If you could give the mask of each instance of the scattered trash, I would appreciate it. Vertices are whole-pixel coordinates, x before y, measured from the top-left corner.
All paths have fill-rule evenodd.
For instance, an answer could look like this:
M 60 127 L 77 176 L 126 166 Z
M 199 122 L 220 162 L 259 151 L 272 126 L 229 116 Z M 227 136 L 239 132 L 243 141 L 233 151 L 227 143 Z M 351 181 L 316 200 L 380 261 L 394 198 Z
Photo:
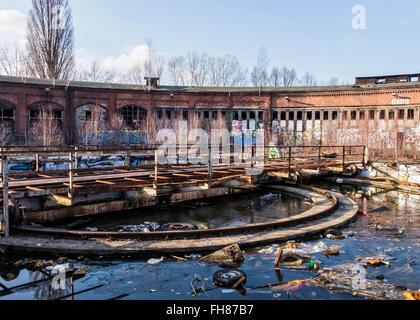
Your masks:
M 183 223 L 169 223 L 171 224 L 166 224 L 161 227 L 161 231 L 185 231 L 196 230 L 200 229 L 195 225 L 193 224 Z
M 369 266 L 377 267 L 384 266 L 390 267 L 390 263 L 375 259 L 364 259 L 363 261 Z
M 337 249 L 332 249 L 324 251 L 321 253 L 326 256 L 338 256 L 340 253 L 341 252 Z
M 172 255 L 171 257 L 181 262 L 189 261 L 187 259 L 179 257 Z
M 382 206 L 376 209 L 372 209 L 374 210 L 369 211 L 369 213 L 377 213 L 391 210 L 386 206 Z
M 285 283 L 272 286 L 272 289 L 275 290 L 280 290 L 290 292 L 295 292 L 299 290 L 306 285 L 306 280 L 297 280 L 293 281 Z
M 293 249 L 297 249 L 297 245 L 295 241 L 289 241 L 289 243 L 288 241 L 284 247 L 285 248 Z
M 304 256 L 289 252 L 289 253 L 282 254 L 279 260 L 279 265 L 292 266 L 298 266 L 303 264 L 304 263 L 309 263 L 312 261 L 310 257 L 308 256 Z
M 150 289 L 149 292 L 151 293 L 155 293 L 158 291 L 154 289 Z
M 336 180 L 337 185 L 338 184 L 342 184 L 344 182 L 343 179 L 339 178 Z
M 244 285 L 246 282 L 247 277 L 245 273 L 240 270 L 226 269 L 225 270 L 217 271 L 213 276 L 213 278 L 214 284 L 220 287 L 225 288 L 236 288 L 240 286 L 240 285 Z
M 317 264 L 313 261 L 311 261 L 308 265 L 309 269 L 318 270 L 319 268 L 318 264 Z
M 156 266 L 160 263 L 164 261 L 164 257 L 163 257 L 159 259 L 151 259 L 147 261 L 147 264 L 151 265 Z
M 200 275 L 196 274 L 195 275 L 193 279 L 193 281 L 197 281 L 198 282 L 202 281 L 202 279 Z
M 244 261 L 244 257 L 240 248 L 238 244 L 235 244 L 222 249 L 202 258 L 202 260 L 210 262 L 222 262 L 227 260 L 231 260 L 236 263 L 241 263 Z
M 339 231 L 335 229 L 328 229 L 324 234 L 324 235 L 327 239 L 334 240 L 341 240 L 345 239 L 345 236 Z
M 404 295 L 405 300 L 418 300 L 416 301 L 420 300 L 420 291 L 415 292 L 413 291 L 406 291 L 405 290 Z

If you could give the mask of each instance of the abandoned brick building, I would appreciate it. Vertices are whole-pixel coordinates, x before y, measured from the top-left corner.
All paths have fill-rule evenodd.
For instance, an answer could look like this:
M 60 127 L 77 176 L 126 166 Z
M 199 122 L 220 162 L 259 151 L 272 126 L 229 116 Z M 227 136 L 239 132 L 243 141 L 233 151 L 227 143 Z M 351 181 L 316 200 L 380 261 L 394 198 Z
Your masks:
M 315 138 L 324 139 L 323 143 L 352 144 L 364 144 L 374 148 L 380 144 L 387 148 L 406 148 L 418 151 L 420 144 L 420 89 L 419 74 L 356 78 L 356 84 L 330 87 L 253 88 L 249 87 L 235 88 L 188 87 L 160 86 L 158 79 L 150 79 L 147 86 L 136 85 L 43 80 L 0 76 L 0 122 L 6 125 L 12 131 L 15 141 L 24 142 L 31 126 L 38 118 L 41 110 L 49 110 L 60 124 L 66 144 L 75 143 L 78 133 L 89 118 L 94 106 L 100 108 L 102 120 L 107 123 L 118 117 L 123 118 L 125 128 L 134 130 L 135 116 L 140 114 L 144 119 L 153 113 L 155 119 L 164 119 L 169 120 L 177 118 L 188 120 L 194 113 L 202 122 L 211 121 L 223 116 L 232 131 L 248 131 L 262 125 L 271 132 L 281 137 L 283 142 L 294 145 L 308 143 Z

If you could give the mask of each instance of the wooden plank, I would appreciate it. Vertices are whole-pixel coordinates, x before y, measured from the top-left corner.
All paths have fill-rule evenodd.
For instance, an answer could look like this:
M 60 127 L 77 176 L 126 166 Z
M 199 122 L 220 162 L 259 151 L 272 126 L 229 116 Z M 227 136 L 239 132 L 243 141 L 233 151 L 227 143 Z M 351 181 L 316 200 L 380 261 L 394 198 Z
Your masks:
M 73 188 L 83 188 L 84 186 L 77 184 L 73 184 Z M 64 186 L 68 187 L 71 185 L 68 183 L 63 183 Z
M 110 185 L 114 185 L 116 184 L 115 182 L 107 181 L 99 180 L 94 181 L 97 183 Z
M 45 190 L 43 189 L 41 189 L 29 186 L 26 186 L 26 189 L 33 191 L 41 192 Z
M 36 175 L 42 178 L 45 178 L 50 179 L 54 177 L 51 176 L 40 174 Z
M 132 178 L 125 178 L 123 179 L 127 181 L 140 182 L 145 182 L 145 180 L 138 179 Z
M 203 175 L 208 176 L 208 172 L 193 172 L 193 174 L 198 175 Z
M 193 177 L 194 177 L 194 175 L 184 174 L 177 174 L 176 173 L 172 174 L 173 176 L 184 177 L 188 178 Z

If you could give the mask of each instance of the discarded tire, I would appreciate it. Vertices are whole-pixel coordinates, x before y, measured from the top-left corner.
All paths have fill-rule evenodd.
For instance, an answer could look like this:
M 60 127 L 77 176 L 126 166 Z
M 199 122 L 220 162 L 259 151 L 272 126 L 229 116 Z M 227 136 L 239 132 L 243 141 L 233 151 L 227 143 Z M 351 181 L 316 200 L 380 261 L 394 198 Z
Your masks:
M 173 223 L 171 224 L 167 224 L 162 226 L 162 230 L 167 231 L 185 231 L 194 230 L 198 230 L 198 228 L 197 226 L 193 224 L 181 223 Z
M 245 285 L 247 276 L 246 275 L 243 271 L 230 269 L 226 269 L 216 272 L 213 276 L 213 278 L 214 284 L 220 287 L 225 288 L 231 288 L 236 284 L 243 278 L 245 278 L 245 280 L 241 283 Z

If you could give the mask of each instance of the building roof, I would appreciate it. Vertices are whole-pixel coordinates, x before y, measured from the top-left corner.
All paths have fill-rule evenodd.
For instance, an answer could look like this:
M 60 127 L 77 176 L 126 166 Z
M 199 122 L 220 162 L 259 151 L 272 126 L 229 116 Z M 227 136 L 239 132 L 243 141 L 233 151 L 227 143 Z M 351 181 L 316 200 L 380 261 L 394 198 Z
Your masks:
M 253 94 L 265 93 L 267 94 L 272 93 L 287 94 L 310 93 L 335 92 L 391 89 L 420 88 L 420 82 L 403 82 L 401 83 L 377 84 L 357 85 L 323 86 L 301 87 L 266 87 L 262 88 L 252 87 L 205 87 L 183 86 L 159 86 L 150 88 L 150 92 L 188 93 L 246 93 Z M 63 80 L 51 80 L 30 78 L 14 77 L 0 75 L 0 84 L 9 84 L 50 87 L 91 89 L 106 90 L 139 91 L 148 92 L 148 88 L 144 85 L 127 84 L 119 83 L 105 83 Z

